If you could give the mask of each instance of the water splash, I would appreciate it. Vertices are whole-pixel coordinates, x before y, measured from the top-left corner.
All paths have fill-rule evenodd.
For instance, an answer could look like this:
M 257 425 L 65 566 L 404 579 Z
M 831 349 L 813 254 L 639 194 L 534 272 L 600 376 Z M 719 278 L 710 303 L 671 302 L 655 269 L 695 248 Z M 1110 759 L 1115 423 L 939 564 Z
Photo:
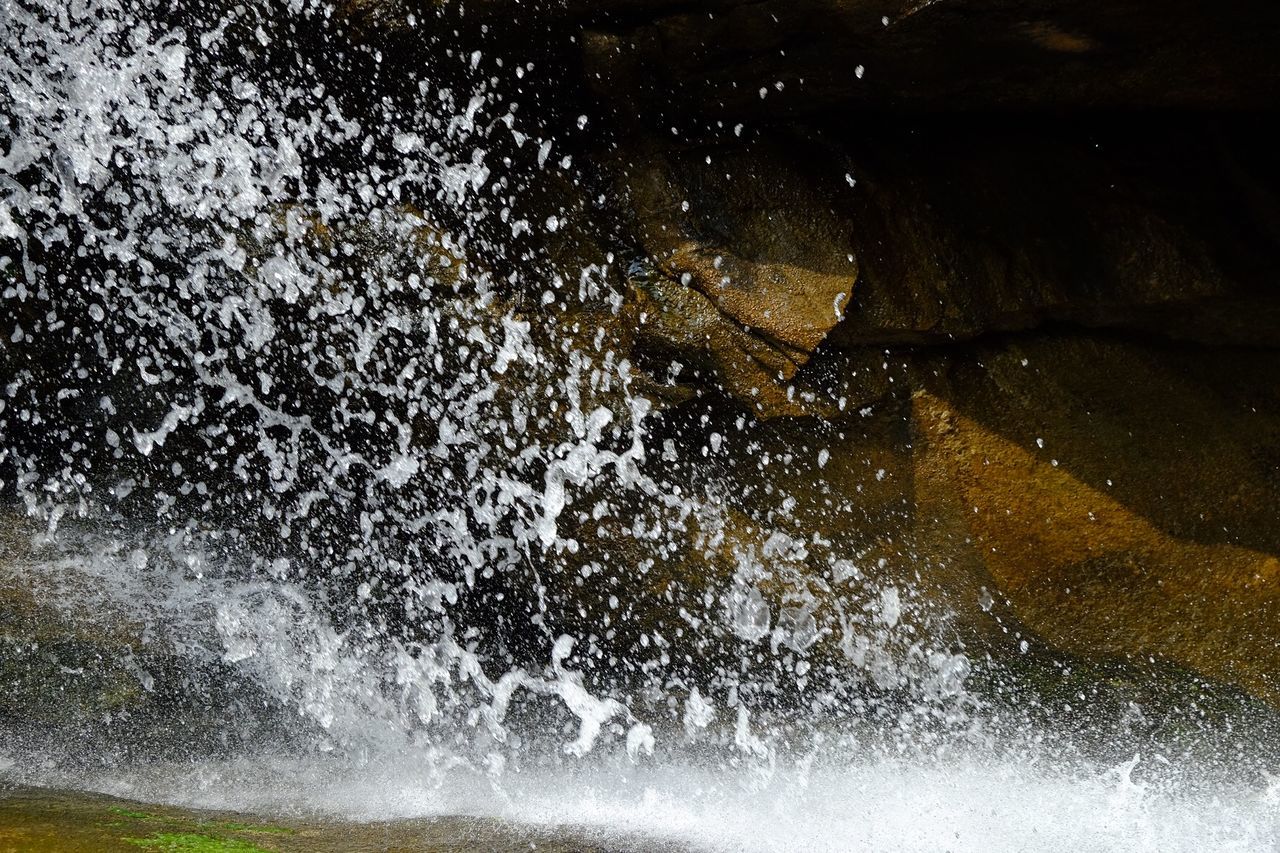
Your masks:
M 162 612 L 205 596 L 223 657 L 339 740 L 361 740 L 371 718 L 407 733 L 461 717 L 499 743 L 514 692 L 558 698 L 580 723 L 567 751 L 587 753 L 605 730 L 620 743 L 646 743 L 670 688 L 687 695 L 698 666 L 672 643 L 689 630 L 729 651 L 704 685 L 731 707 L 778 692 L 764 659 L 786 659 L 783 681 L 813 679 L 805 653 L 831 625 L 819 625 L 805 561 L 818 544 L 769 526 L 730 531 L 712 482 L 693 487 L 649 464 L 646 423 L 654 411 L 618 338 L 623 291 L 611 255 L 566 263 L 530 250 L 524 234 L 565 232 L 580 214 L 560 203 L 551 217 L 530 212 L 520 183 L 578 178 L 536 129 L 522 129 L 515 102 L 467 56 L 469 94 L 425 75 L 356 105 L 332 81 L 358 67 L 373 75 L 381 57 L 341 40 L 327 5 L 299 3 L 179 12 L 96 0 L 72 5 L 6 4 L 10 120 L 5 135 L 6 304 L 14 321 L 4 424 L 11 481 L 31 514 L 46 519 L 51 535 L 73 517 L 118 548 L 144 553 L 162 538 L 171 575 L 156 577 L 128 560 L 95 556 Z M 887 651 L 901 605 L 891 589 L 863 617 L 839 612 L 848 671 L 828 684 L 849 680 L 894 689 L 919 681 L 924 694 L 956 694 L 964 669 L 942 650 Z M 582 631 L 577 589 L 621 554 L 614 578 L 648 574 L 658 558 L 694 560 L 729 543 L 733 582 L 684 575 L 679 624 L 648 625 L 628 607 L 641 586 L 617 588 L 600 631 Z M 771 613 L 758 584 L 789 582 L 793 603 Z M 141 591 L 189 589 L 175 599 Z M 245 55 L 266 69 L 249 79 Z M 734 673 L 739 657 L 761 673 Z

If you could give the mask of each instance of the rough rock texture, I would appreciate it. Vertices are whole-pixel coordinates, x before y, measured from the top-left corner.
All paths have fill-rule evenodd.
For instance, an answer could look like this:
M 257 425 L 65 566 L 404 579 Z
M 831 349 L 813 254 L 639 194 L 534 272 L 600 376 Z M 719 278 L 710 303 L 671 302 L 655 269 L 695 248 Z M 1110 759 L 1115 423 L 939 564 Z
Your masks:
M 761 147 L 755 151 L 709 149 L 672 153 L 635 167 L 629 202 L 636 208 L 644 248 L 665 274 L 697 289 L 730 318 L 806 359 L 841 318 L 856 276 L 851 223 L 836 215 L 831 182 L 815 181 L 795 167 L 795 153 Z
M 638 211 L 663 210 L 658 240 L 640 230 L 657 276 L 632 281 L 640 306 L 655 305 L 637 340 L 656 374 L 667 358 L 707 369 L 677 374 L 672 381 L 728 397 L 708 428 L 732 435 L 735 411 L 760 418 L 749 442 L 732 443 L 720 465 L 742 489 L 726 498 L 744 531 L 785 522 L 829 539 L 832 553 L 853 554 L 865 584 L 840 584 L 815 553 L 761 585 L 775 614 L 811 594 L 821 635 L 808 654 L 850 654 L 840 614 L 869 607 L 862 591 L 886 583 L 915 587 L 938 620 L 920 630 L 953 634 L 974 655 L 1017 656 L 1019 643 L 1089 661 L 1165 662 L 1280 704 L 1273 637 L 1280 626 L 1276 597 L 1280 463 L 1271 448 L 1280 432 L 1280 398 L 1274 392 L 1280 307 L 1274 279 L 1280 244 L 1275 173 L 1242 124 L 1214 120 L 1190 126 L 1168 117 L 1139 124 L 1105 119 L 960 126 L 917 121 L 842 141 L 832 127 L 814 131 L 801 145 L 783 134 L 678 152 L 678 156 L 773 177 L 772 187 L 808 175 L 807 219 L 788 191 L 761 203 L 761 218 L 784 233 L 755 253 L 740 253 L 750 282 L 781 259 L 805 272 L 790 279 L 808 295 L 780 313 L 815 307 L 837 290 L 824 288 L 834 246 L 850 246 L 857 272 L 849 308 L 810 351 L 790 360 L 774 334 L 714 301 L 703 269 L 682 259 L 748 241 L 758 225 L 735 214 L 759 192 L 751 180 L 732 184 L 739 193 L 655 178 L 632 196 Z M 741 553 L 764 546 L 746 533 L 737 547 L 663 569 L 661 589 L 684 577 L 726 580 L 742 567 Z M 754 487 L 795 498 L 785 516 L 752 496 Z M 759 467 L 760 457 L 787 458 L 785 466 Z M 694 213 L 720 227 L 689 225 Z
M 624 169 L 626 197 L 635 217 L 640 243 L 659 281 L 638 284 L 661 327 L 657 335 L 695 359 L 707 356 L 721 384 L 765 414 L 800 413 L 799 402 L 787 397 L 786 384 L 843 316 L 857 275 L 851 223 L 835 213 L 840 199 L 832 184 L 804 171 L 803 166 L 778 147 L 765 151 L 714 147 L 681 151 L 639 153 Z
M 809 607 L 819 626 L 809 659 L 860 657 L 859 637 L 891 646 L 906 639 L 878 622 L 874 588 L 913 589 L 925 615 L 912 627 L 930 643 L 960 642 L 974 659 L 1019 660 L 1024 639 L 1034 654 L 1087 666 L 1171 666 L 1280 705 L 1274 637 L 1280 626 L 1275 507 L 1280 500 L 1279 399 L 1274 392 L 1280 308 L 1274 277 L 1280 257 L 1280 200 L 1276 172 L 1245 121 L 1177 115 L 1127 120 L 1098 116 L 1067 120 L 906 121 L 867 130 L 831 125 L 662 150 L 626 170 L 641 249 L 655 273 L 630 281 L 641 315 L 639 364 L 704 398 L 714 429 L 732 436 L 738 411 L 759 419 L 749 440 L 730 444 L 717 468 L 738 487 L 725 498 L 736 526 L 736 546 L 708 549 L 692 536 L 694 560 L 655 562 L 653 595 L 636 601 L 644 625 L 678 626 L 680 579 L 725 584 L 764 551 L 764 529 L 818 532 L 831 544 L 796 562 L 772 558 L 773 574 L 757 583 L 775 620 L 788 608 Z M 735 279 L 759 287 L 779 282 L 768 271 L 785 268 L 788 307 L 751 314 L 718 296 L 713 262 L 772 226 L 780 234 L 736 254 Z M 800 341 L 759 320 L 816 315 L 839 296 L 837 247 L 852 256 L 853 288 L 841 321 Z M 855 580 L 823 561 L 824 553 L 854 555 Z M 701 183 L 698 176 L 740 172 L 764 179 Z M 672 439 L 694 447 L 701 434 L 672 431 Z M 766 493 L 795 498 L 784 513 Z M 672 360 L 692 369 L 666 374 Z
M 830 401 L 800 398 L 806 374 L 791 382 L 819 343 L 856 354 L 877 346 L 938 344 L 1061 323 L 1220 344 L 1272 346 L 1280 341 L 1280 302 L 1274 284 L 1274 259 L 1280 256 L 1280 175 L 1244 120 L 1156 118 L 1140 121 L 1093 117 L 1073 120 L 916 120 L 864 130 L 836 127 L 767 132 L 675 151 L 616 158 L 636 217 L 637 241 L 654 273 L 637 279 L 638 290 L 678 309 L 660 312 L 659 335 L 689 351 L 688 339 L 701 339 L 723 387 L 764 414 L 820 413 Z M 681 330 L 680 315 L 698 316 L 697 331 Z M 786 398 L 787 404 L 770 410 L 766 400 Z M 698 294 L 674 294 L 676 284 Z

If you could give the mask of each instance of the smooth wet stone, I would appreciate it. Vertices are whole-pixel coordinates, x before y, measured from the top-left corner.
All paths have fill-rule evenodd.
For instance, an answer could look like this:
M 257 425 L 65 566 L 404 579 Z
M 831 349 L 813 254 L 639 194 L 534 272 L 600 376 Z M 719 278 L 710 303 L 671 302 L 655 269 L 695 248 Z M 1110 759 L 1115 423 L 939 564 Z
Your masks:
M 659 843 L 605 839 L 580 829 L 529 827 L 492 819 L 456 817 L 361 823 L 318 818 L 289 817 L 275 820 L 259 816 L 152 805 L 84 792 L 3 786 L 0 782 L 0 852 L 5 853 L 138 853 L 367 853 L 390 850 L 402 853 L 461 853 L 465 851 L 544 851 L 548 853 L 597 853 L 677 850 L 674 846 Z
M 1170 661 L 1280 706 L 1275 638 L 1280 618 L 1280 542 L 1274 521 L 1278 486 L 1274 440 L 1280 403 L 1270 378 L 1278 364 L 1275 352 L 1130 343 L 1107 336 L 1039 335 L 980 347 L 974 360 L 939 361 L 928 370 L 912 401 L 915 503 L 920 525 L 933 525 L 932 539 L 919 546 L 973 572 L 971 583 L 989 589 L 986 619 L 1013 616 L 1052 645 L 1091 658 L 1121 657 Z M 977 618 L 982 592 L 970 588 L 968 612 Z
M 287 743 L 293 715 L 227 662 L 211 654 L 197 655 L 165 631 L 152 614 L 130 608 L 111 588 L 111 580 L 89 568 L 94 561 L 118 556 L 106 543 L 98 553 L 65 553 L 42 527 L 16 507 L 0 506 L 0 733 L 6 746 L 52 745 L 54 751 L 69 746 L 89 763 L 111 762 L 139 754 L 193 757 L 214 754 L 252 742 Z

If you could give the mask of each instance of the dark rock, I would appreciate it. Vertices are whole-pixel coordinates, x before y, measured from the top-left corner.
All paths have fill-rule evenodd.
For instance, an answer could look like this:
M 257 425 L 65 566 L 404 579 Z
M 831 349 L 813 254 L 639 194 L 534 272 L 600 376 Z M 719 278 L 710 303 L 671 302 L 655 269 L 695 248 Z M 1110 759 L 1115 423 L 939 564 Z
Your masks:
M 1211 7 L 1192 0 L 1149 4 L 1096 0 L 1066 5 L 1039 0 L 712 0 L 693 6 L 662 0 L 569 0 L 532 3 L 491 0 L 454 5 L 416 0 L 356 0 L 345 5 L 358 30 L 406 31 L 411 14 L 419 29 L 483 31 L 489 41 L 506 48 L 527 49 L 529 31 L 539 31 L 569 54 L 580 50 L 584 78 L 603 102 L 629 115 L 639 110 L 698 123 L 707 118 L 826 116 L 855 108 L 946 112 L 998 109 L 1163 108 L 1259 109 L 1273 107 L 1280 92 L 1280 66 L 1274 61 L 1280 10 L 1265 0 L 1235 0 Z

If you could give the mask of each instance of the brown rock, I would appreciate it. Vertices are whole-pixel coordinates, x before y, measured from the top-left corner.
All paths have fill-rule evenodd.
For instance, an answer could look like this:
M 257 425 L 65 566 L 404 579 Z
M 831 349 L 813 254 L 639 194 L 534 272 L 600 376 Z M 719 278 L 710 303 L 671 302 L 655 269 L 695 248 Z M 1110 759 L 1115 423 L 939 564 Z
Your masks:
M 649 154 L 628 170 L 627 195 L 634 208 L 639 238 L 656 271 L 649 283 L 639 282 L 642 304 L 654 304 L 655 331 L 677 350 L 702 356 L 726 390 L 762 415 L 799 414 L 806 409 L 786 385 L 844 314 L 857 275 L 850 221 L 836 212 L 840 199 L 834 184 L 795 166 L 779 146 L 761 145 L 753 147 L 724 147 Z
M 688 366 L 694 368 L 685 381 L 716 385 L 759 416 L 800 415 L 806 412 L 804 402 L 788 392 L 787 379 L 795 374 L 797 366 L 786 352 L 753 335 L 718 311 L 713 303 L 699 291 L 659 278 L 647 283 L 634 282 L 634 315 L 637 320 L 636 338 L 645 361 L 653 365 L 653 373 L 659 373 L 664 362 L 674 381 Z
M 982 349 L 925 380 L 911 403 L 917 450 L 915 489 L 920 522 L 952 534 L 934 538 L 933 546 L 973 572 L 966 594 L 987 583 L 996 605 L 1055 647 L 1087 657 L 1162 658 L 1280 705 L 1280 651 L 1273 640 L 1280 626 L 1280 537 L 1273 522 L 1280 482 L 1273 444 L 1280 431 L 1280 395 L 1257 379 L 1280 368 L 1280 355 L 1164 348 L 1077 337 L 1046 337 Z M 976 599 L 967 610 L 973 625 L 982 621 Z

